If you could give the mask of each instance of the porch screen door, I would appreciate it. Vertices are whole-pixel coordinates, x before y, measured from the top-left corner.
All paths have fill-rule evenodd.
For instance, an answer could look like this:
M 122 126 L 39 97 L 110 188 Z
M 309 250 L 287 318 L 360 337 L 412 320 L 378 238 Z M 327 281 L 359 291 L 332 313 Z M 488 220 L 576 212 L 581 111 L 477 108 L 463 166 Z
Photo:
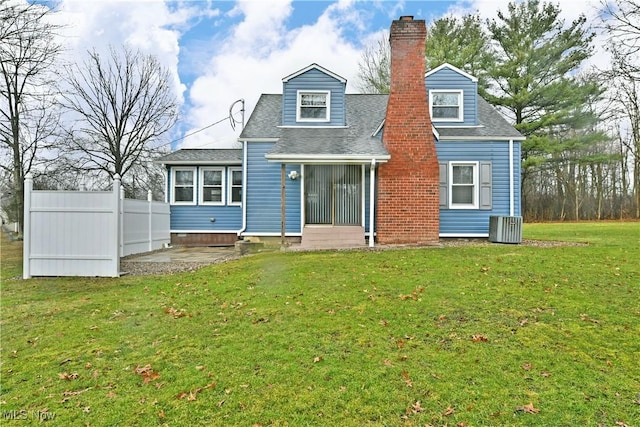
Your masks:
M 361 166 L 355 165 L 306 165 L 305 170 L 305 224 L 344 225 L 361 225 L 361 178 Z

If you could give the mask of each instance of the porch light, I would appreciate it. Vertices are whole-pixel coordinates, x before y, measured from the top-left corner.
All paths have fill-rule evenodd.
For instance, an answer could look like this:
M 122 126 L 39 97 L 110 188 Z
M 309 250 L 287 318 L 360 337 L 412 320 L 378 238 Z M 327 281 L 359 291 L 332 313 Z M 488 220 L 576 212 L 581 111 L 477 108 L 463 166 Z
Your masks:
M 296 180 L 299 176 L 299 172 L 294 170 L 294 171 L 289 172 L 288 176 L 290 180 Z

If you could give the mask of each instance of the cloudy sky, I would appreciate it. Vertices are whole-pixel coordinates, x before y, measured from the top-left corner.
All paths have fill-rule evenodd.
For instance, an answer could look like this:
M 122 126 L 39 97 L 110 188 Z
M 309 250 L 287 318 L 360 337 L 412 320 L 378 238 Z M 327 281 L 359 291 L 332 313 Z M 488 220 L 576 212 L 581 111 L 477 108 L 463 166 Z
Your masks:
M 228 116 L 230 106 L 239 99 L 244 99 L 247 120 L 261 93 L 281 93 L 282 78 L 314 62 L 346 78 L 348 91 L 355 92 L 359 59 L 364 45 L 379 38 L 382 31 L 388 30 L 391 21 L 402 15 L 410 15 L 429 22 L 446 14 L 462 14 L 478 11 L 483 18 L 495 18 L 499 10 L 506 10 L 507 0 L 354 1 L 350 0 L 328 1 L 251 0 L 241 1 L 191 0 L 174 1 L 149 0 L 58 0 L 42 2 L 56 9 L 56 20 L 65 24 L 63 39 L 69 60 L 81 61 L 88 49 L 105 50 L 110 46 L 127 45 L 157 56 L 173 75 L 176 93 L 181 101 L 181 115 L 175 130 L 168 138 L 174 141 L 171 148 L 223 148 L 235 146 L 239 128 L 234 131 L 227 121 L 211 126 Z M 596 15 L 598 0 L 553 0 L 559 4 L 568 23 L 582 12 L 590 18 Z M 600 54 L 593 59 L 597 63 L 607 60 Z M 236 108 L 234 117 L 240 118 Z

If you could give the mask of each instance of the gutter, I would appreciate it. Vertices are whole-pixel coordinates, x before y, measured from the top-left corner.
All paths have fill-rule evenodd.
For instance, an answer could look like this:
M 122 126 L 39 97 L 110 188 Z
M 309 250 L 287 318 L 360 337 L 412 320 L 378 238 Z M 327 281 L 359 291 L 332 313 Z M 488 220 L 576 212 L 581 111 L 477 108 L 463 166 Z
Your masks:
M 238 238 L 246 231 L 247 225 L 247 202 L 246 204 L 247 193 L 246 189 L 247 183 L 247 160 L 248 156 L 247 149 L 247 145 L 246 141 L 242 141 L 243 147 L 242 173 L 243 176 L 242 181 L 242 225 L 241 229 L 237 231 Z

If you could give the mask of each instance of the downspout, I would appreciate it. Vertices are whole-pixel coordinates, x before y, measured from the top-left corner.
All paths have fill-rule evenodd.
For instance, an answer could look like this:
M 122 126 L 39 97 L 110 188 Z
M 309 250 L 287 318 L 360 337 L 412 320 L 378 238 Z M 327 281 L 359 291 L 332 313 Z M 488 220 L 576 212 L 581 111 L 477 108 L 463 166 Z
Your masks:
M 372 248 L 374 247 L 374 232 L 375 204 L 375 174 L 376 160 L 372 159 L 371 163 L 370 172 L 370 202 L 369 225 L 369 247 Z
M 510 139 L 509 142 L 509 213 L 510 216 L 514 216 L 515 212 L 514 203 L 514 162 L 513 143 L 513 139 Z
M 238 238 L 246 231 L 247 225 L 247 205 L 246 201 L 247 193 L 246 189 L 247 187 L 247 158 L 248 158 L 246 141 L 243 141 L 243 151 L 242 172 L 243 176 L 242 181 L 242 228 L 237 232 Z
M 169 170 L 163 162 L 161 166 L 163 178 L 164 194 L 164 203 L 169 203 L 169 190 L 170 192 L 169 183 Z

